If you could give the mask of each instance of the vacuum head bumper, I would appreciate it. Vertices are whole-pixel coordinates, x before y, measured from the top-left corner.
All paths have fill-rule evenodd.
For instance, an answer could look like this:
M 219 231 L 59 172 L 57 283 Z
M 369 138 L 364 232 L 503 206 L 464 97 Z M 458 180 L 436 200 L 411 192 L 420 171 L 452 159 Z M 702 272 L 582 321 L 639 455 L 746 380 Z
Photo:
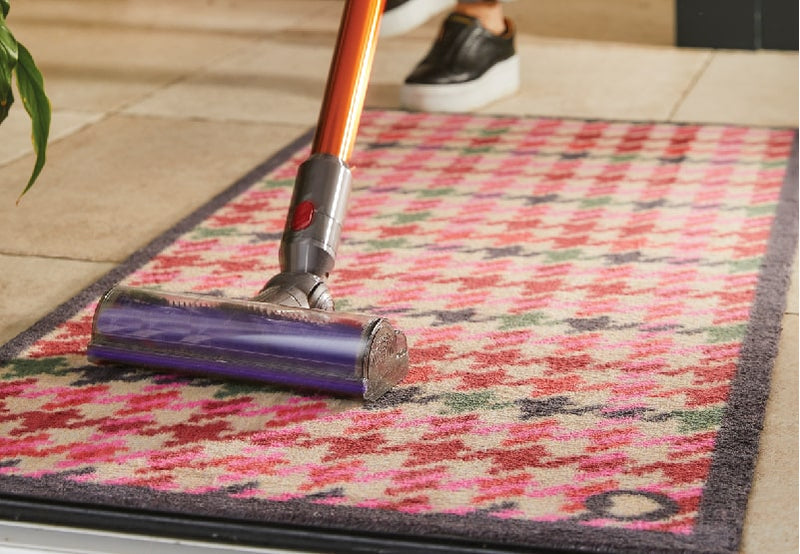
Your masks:
M 392 327 L 386 319 L 358 314 L 289 307 L 257 301 L 233 300 L 194 294 L 178 294 L 120 286 L 111 289 L 103 296 L 96 310 L 87 355 L 92 363 L 116 363 L 161 368 L 211 377 L 234 378 L 316 390 L 373 400 L 379 397 L 404 378 L 408 369 L 408 353 L 405 335 Z

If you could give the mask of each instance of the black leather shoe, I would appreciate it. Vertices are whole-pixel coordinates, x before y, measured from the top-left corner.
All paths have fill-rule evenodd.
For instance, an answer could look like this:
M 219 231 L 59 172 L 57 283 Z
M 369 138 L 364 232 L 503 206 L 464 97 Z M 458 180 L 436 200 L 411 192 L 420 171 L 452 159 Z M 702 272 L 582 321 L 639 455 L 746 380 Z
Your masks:
M 428 53 L 406 79 L 401 91 L 401 102 L 405 108 L 415 110 L 457 112 L 470 111 L 518 91 L 520 79 L 519 60 L 514 47 L 515 29 L 510 21 L 506 20 L 507 29 L 503 35 L 494 35 L 483 27 L 476 18 L 453 12 L 444 22 L 439 36 Z

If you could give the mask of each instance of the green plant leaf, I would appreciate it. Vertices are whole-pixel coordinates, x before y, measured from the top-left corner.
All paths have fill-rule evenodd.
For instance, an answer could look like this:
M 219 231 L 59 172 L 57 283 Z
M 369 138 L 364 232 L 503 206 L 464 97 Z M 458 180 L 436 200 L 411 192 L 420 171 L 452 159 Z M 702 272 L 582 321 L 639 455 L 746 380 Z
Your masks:
M 14 101 L 11 84 L 12 66 L 8 53 L 4 48 L 0 47 L 0 123 L 5 120 Z
M 6 118 L 14 100 L 12 91 L 11 80 L 13 70 L 17 64 L 18 56 L 18 44 L 6 26 L 4 14 L 0 18 L 0 123 Z M 7 10 L 3 4 L 3 12 L 7 14 Z
M 4 18 L 7 17 L 10 7 L 9 0 L 0 0 L 0 8 L 2 11 L 2 15 Z
M 29 190 L 39 175 L 44 165 L 46 157 L 46 151 L 51 119 L 51 108 L 49 100 L 45 94 L 42 76 L 29 52 L 22 44 L 18 44 L 19 50 L 18 64 L 16 70 L 17 84 L 21 100 L 32 121 L 32 137 L 33 147 L 36 154 L 36 160 L 32 174 L 27 185 L 16 202 Z
M 18 43 L 8 28 L 5 19 L 4 15 L 0 17 L 0 48 L 6 49 L 10 55 L 11 59 L 13 60 L 12 65 L 16 64 L 18 56 Z M 0 0 L 1 3 L 4 0 Z

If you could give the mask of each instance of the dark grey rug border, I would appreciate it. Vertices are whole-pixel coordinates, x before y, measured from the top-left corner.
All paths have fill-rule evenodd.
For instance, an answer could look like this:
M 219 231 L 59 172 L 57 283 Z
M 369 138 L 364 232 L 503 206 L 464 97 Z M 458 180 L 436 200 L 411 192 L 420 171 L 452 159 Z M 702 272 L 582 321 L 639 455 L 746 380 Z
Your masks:
M 350 533 L 349 546 L 384 551 L 413 551 L 422 543 L 438 551 L 468 552 L 477 548 L 504 551 L 524 550 L 606 552 L 732 552 L 738 547 L 769 386 L 786 298 L 785 293 L 797 240 L 797 134 L 759 280 L 750 323 L 743 344 L 740 366 L 717 442 L 718 446 L 700 510 L 700 519 L 695 533 L 684 537 L 670 533 L 590 528 L 577 523 L 503 521 L 484 515 L 466 517 L 443 514 L 418 515 L 358 508 L 328 506 L 304 502 L 275 502 L 251 499 L 233 499 L 222 493 L 200 497 L 183 493 L 162 493 L 142 488 L 136 493 L 129 487 L 83 484 L 66 479 L 68 475 L 55 475 L 45 479 L 0 476 L 0 518 L 46 522 L 48 517 L 88 528 L 98 527 L 98 515 L 128 520 L 133 531 L 157 534 L 164 529 L 147 521 L 172 521 L 181 536 L 220 538 L 219 526 L 229 524 L 245 530 L 228 541 L 264 545 L 264 530 L 272 529 L 272 538 L 287 548 L 309 546 L 307 540 L 294 543 L 290 537 L 298 532 L 310 536 L 311 543 L 326 551 L 335 544 L 331 534 Z M 57 325 L 72 316 L 109 287 L 137 269 L 178 238 L 285 161 L 311 140 L 313 129 L 302 135 L 186 218 L 130 256 L 127 260 L 1 348 L 0 361 L 12 358 Z M 745 456 L 735 458 L 723 455 L 730 448 L 744 448 Z M 712 528 L 714 522 L 725 521 L 726 531 Z M 750 433 L 741 434 L 742 425 L 750 426 Z M 315 527 L 308 524 L 314 520 L 325 522 Z M 679 126 L 699 124 L 667 122 Z M 512 115 L 497 115 L 502 118 L 520 118 Z M 289 542 L 277 540 L 284 533 Z
M 777 355 L 794 255 L 798 244 L 798 135 L 796 131 L 779 200 L 759 278 L 747 328 L 742 344 L 737 372 L 731 386 L 731 392 L 716 443 L 708 480 L 700 507 L 700 519 L 697 526 L 697 534 L 730 545 L 731 550 L 737 550 L 742 533 L 747 502 L 757 461 L 759 444 L 770 388 L 772 370 Z M 721 536 L 710 527 L 712 521 L 726 521 L 729 536 Z M 746 453 L 742 456 L 732 456 L 733 452 Z

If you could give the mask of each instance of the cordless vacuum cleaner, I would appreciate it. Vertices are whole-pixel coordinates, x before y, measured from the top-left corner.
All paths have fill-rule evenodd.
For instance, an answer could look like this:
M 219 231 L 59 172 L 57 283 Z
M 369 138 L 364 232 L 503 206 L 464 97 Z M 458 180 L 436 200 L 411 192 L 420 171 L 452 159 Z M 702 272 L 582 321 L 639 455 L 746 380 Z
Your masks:
M 101 298 L 94 316 L 92 335 L 87 354 L 90 362 L 132 364 L 204 375 L 253 380 L 375 400 L 405 376 L 408 366 L 406 337 L 383 318 L 334 311 L 334 305 L 326 281 L 333 267 L 351 184 L 351 173 L 348 162 L 356 137 L 376 45 L 384 0 L 348 0 L 345 6 L 310 157 L 299 167 L 279 252 L 281 272 L 270 280 L 253 300 L 229 300 L 194 294 L 175 294 L 116 285 Z

